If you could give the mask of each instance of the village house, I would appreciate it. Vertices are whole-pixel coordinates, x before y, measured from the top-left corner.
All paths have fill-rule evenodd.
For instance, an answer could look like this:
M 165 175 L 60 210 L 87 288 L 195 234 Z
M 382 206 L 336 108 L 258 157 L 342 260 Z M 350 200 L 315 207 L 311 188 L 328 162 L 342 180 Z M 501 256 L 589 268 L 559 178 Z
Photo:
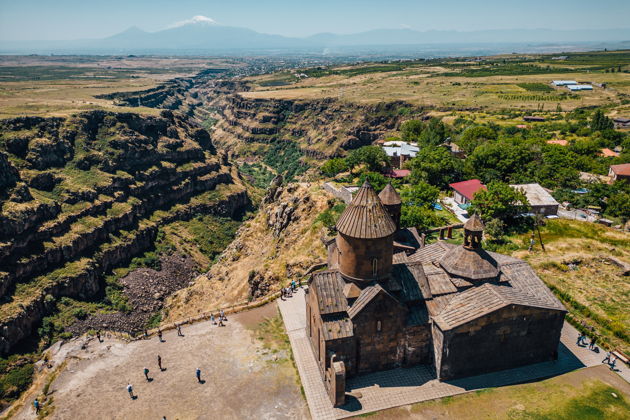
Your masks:
M 615 129 L 617 129 L 630 128 L 630 118 L 626 118 L 618 117 L 619 118 L 614 118 L 613 121 Z
M 420 149 L 415 143 L 409 143 L 402 141 L 387 141 L 389 142 L 384 142 L 382 148 L 390 159 L 390 163 L 393 168 L 399 169 L 403 168 L 405 162 L 416 156 Z
M 551 195 L 551 194 L 540 185 L 536 183 L 530 184 L 518 184 L 510 185 L 511 187 L 522 191 L 526 196 L 531 208 L 531 213 L 547 216 L 553 216 L 557 215 L 559 204 Z
M 611 165 L 609 168 L 609 176 L 611 180 L 611 183 L 617 180 L 623 180 L 630 181 L 630 163 L 624 163 L 626 164 Z
M 480 190 L 484 190 L 487 188 L 477 179 L 473 179 L 471 180 L 463 181 L 455 183 L 449 184 L 454 193 L 453 197 L 455 202 L 460 205 L 466 205 L 471 203 L 473 199 L 474 194 Z
M 464 244 L 456 245 L 442 241 L 426 246 L 408 243 L 401 249 L 399 241 L 417 236 L 400 226 L 401 199 L 390 184 L 379 194 L 366 182 L 359 190 L 336 224 L 337 236 L 328 243 L 328 269 L 311 275 L 306 300 L 306 331 L 325 386 L 334 406 L 344 405 L 346 379 L 365 373 L 420 364 L 432 365 L 438 380 L 448 380 L 556 359 L 561 332 L 566 310 L 525 261 L 488 251 L 482 248 L 483 222 L 475 214 L 464 224 Z

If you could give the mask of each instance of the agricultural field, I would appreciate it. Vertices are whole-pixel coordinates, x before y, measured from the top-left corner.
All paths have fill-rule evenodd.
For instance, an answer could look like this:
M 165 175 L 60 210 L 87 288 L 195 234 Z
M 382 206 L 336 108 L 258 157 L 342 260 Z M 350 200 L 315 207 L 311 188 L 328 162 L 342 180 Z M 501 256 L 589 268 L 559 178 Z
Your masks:
M 191 76 L 203 69 L 212 66 L 227 66 L 234 65 L 223 60 L 214 60 L 206 58 L 117 57 L 45 56 L 2 56 L 0 60 L 0 118 L 8 118 L 20 116 L 67 116 L 78 112 L 99 109 L 123 112 L 137 112 L 150 115 L 158 115 L 156 109 L 148 107 L 125 107 L 115 105 L 113 100 L 96 98 L 95 96 L 118 92 L 139 91 L 152 88 L 165 81 L 176 77 Z
M 555 110 L 560 106 L 564 111 L 582 107 L 609 105 L 629 110 L 630 98 L 630 51 L 611 53 L 591 53 L 569 54 L 566 60 L 550 63 L 549 56 L 530 56 L 520 57 L 502 56 L 483 58 L 478 61 L 456 62 L 445 60 L 435 60 L 404 62 L 392 64 L 367 64 L 329 69 L 317 68 L 293 72 L 282 72 L 248 78 L 254 86 L 253 91 L 240 93 L 243 97 L 252 98 L 303 99 L 336 98 L 346 101 L 361 103 L 374 103 L 382 101 L 404 101 L 414 105 L 445 109 L 496 110 L 504 109 L 533 110 Z M 565 88 L 551 86 L 550 81 L 557 79 L 573 79 L 579 82 L 594 83 L 594 91 L 571 93 Z M 605 83 L 606 88 L 598 86 Z

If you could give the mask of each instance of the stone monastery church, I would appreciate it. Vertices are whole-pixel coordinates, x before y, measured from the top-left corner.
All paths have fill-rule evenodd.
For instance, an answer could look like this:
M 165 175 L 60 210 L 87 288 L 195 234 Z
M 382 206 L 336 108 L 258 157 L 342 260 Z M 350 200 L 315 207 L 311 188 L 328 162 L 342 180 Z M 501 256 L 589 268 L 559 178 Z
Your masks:
M 379 194 L 366 182 L 339 218 L 336 238 L 328 243 L 328 269 L 311 275 L 306 302 L 307 332 L 325 384 L 335 406 L 344 404 L 346 378 L 370 372 L 420 364 L 432 364 L 438 380 L 448 380 L 555 359 L 566 310 L 525 261 L 482 249 L 483 222 L 476 214 L 464 224 L 464 243 L 458 246 L 442 241 L 426 246 L 420 246 L 416 229 L 400 229 L 401 199 L 390 184 Z

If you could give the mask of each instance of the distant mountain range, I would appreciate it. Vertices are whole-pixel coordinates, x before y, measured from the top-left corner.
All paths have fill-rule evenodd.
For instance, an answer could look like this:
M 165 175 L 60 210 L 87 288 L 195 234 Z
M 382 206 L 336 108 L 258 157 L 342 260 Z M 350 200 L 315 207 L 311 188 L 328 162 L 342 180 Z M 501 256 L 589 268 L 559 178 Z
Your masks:
M 408 29 L 380 29 L 345 35 L 326 33 L 300 38 L 260 33 L 250 29 L 216 24 L 210 19 L 193 19 L 188 23 L 155 32 L 147 32 L 135 27 L 106 38 L 65 41 L 24 41 L 14 42 L 0 41 L 0 52 L 11 53 L 61 53 L 65 52 L 114 54 L 127 53 L 218 53 L 227 54 L 245 51 L 270 50 L 310 51 L 332 48 L 371 47 L 377 49 L 390 45 L 402 46 L 459 44 L 463 46 L 477 44 L 556 44 L 630 42 L 630 29 L 584 30 L 519 29 L 511 30 L 488 30 L 464 32 L 456 31 L 419 31 Z

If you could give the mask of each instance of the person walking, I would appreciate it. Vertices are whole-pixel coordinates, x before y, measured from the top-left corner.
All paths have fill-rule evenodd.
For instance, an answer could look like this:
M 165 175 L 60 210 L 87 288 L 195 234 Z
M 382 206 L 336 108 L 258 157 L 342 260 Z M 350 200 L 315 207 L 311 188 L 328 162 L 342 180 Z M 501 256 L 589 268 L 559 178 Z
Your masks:
M 610 364 L 610 369 L 614 371 L 615 371 L 616 367 L 616 365 L 617 357 L 613 356 L 613 358 Z
M 157 334 L 160 342 L 163 342 L 162 333 L 161 329 L 158 329 L 158 333 Z
M 225 313 L 223 309 L 220 310 L 220 315 L 222 319 L 222 320 L 227 321 L 227 316 L 226 318 Z
M 96 335 L 99 342 L 99 343 L 102 342 L 101 335 L 101 331 L 99 330 L 97 330 Z
M 182 336 L 184 336 L 181 329 L 181 325 L 179 324 L 177 324 L 177 332 L 178 336 L 184 337 Z
M 144 370 L 144 374 L 147 381 L 150 381 L 150 379 L 148 375 L 149 373 L 149 369 L 145 367 Z
M 589 349 L 591 350 L 595 350 L 597 341 L 598 341 L 598 335 L 597 337 L 596 335 L 592 337 L 589 344 Z
M 602 363 L 606 363 L 610 364 L 611 354 L 610 350 L 609 352 L 606 353 L 606 357 L 602 360 Z
M 128 392 L 131 399 L 134 399 L 133 388 L 131 384 L 129 382 L 126 388 Z
M 200 368 L 197 368 L 196 371 L 196 377 L 198 382 L 201 383 L 201 372 Z
M 223 322 L 223 318 L 221 317 L 219 317 L 219 321 L 218 326 L 221 327 L 225 326 Z
M 533 251 L 533 248 L 535 244 L 534 233 L 532 233 L 532 237 L 531 235 L 529 245 L 528 251 L 531 252 Z
M 213 325 L 216 325 L 215 317 L 213 313 L 212 313 L 210 317 L 210 319 Z
M 40 410 L 40 404 L 37 398 L 35 398 L 35 400 L 33 402 L 34 410 L 35 408 L 35 413 L 38 414 Z
M 160 355 L 157 355 L 157 361 L 160 371 L 163 371 L 164 370 L 162 366 L 162 359 Z

